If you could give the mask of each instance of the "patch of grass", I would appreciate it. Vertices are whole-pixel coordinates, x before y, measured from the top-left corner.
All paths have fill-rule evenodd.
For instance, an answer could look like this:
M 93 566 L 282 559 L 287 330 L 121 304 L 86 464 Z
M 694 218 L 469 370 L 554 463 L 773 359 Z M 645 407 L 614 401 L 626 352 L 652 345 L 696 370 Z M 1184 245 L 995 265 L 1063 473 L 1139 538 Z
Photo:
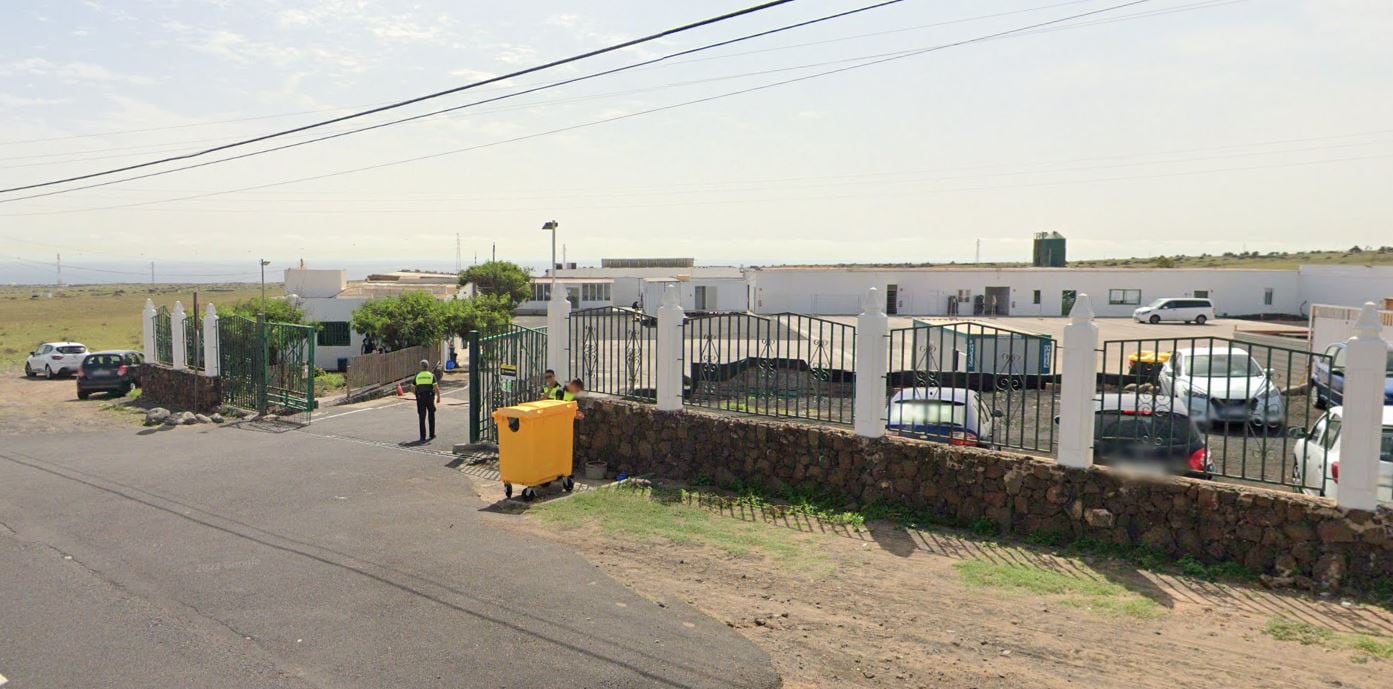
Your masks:
M 345 388 L 346 382 L 344 374 L 335 372 L 327 372 L 317 368 L 315 378 L 315 389 L 316 397 Z
M 1266 634 L 1277 640 L 1297 643 L 1308 646 L 1316 646 L 1336 650 L 1349 650 L 1354 652 L 1353 662 L 1364 662 L 1370 659 L 1393 660 L 1393 639 L 1384 638 L 1365 634 L 1344 634 L 1305 622 L 1291 620 L 1284 618 L 1273 618 L 1264 630 Z
M 983 518 L 979 518 L 972 521 L 968 528 L 973 534 L 986 537 L 998 535 L 1000 531 L 999 525 L 995 522 L 989 519 Z
M 1069 606 L 1089 609 L 1105 614 L 1147 619 L 1164 615 L 1164 609 L 1154 602 L 1122 586 L 1086 572 L 1074 573 L 1062 572 L 1025 564 L 1002 564 L 976 560 L 956 563 L 955 567 L 969 586 L 993 588 L 1041 596 L 1052 596 Z
M 765 556 L 808 573 L 819 575 L 831 571 L 831 564 L 815 551 L 808 535 L 785 529 L 773 529 L 762 523 L 752 523 L 721 516 L 694 504 L 694 495 L 685 491 L 654 491 L 648 487 L 619 487 L 579 493 L 567 499 L 544 504 L 533 510 L 541 519 L 558 528 L 574 528 L 587 524 L 595 524 L 608 533 L 639 541 L 706 545 L 734 557 Z

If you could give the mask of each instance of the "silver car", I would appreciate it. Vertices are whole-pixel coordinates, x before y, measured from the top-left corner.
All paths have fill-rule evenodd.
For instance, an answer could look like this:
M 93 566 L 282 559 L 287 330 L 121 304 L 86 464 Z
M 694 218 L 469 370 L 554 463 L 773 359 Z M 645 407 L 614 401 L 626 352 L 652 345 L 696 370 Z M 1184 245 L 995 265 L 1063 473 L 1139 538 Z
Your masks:
M 1283 427 L 1285 418 L 1285 404 L 1280 389 L 1273 381 L 1269 370 L 1263 368 L 1245 349 L 1217 348 L 1178 349 L 1157 376 L 1162 393 L 1184 403 L 1189 410 L 1190 417 L 1203 426 L 1243 422 L 1275 428 Z

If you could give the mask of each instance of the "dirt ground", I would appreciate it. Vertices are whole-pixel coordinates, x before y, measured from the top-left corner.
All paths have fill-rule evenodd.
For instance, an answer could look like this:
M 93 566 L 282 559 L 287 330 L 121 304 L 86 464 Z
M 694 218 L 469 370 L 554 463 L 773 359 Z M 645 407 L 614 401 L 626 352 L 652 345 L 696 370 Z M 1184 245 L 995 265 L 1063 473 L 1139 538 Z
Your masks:
M 27 433 L 49 433 L 78 428 L 90 429 L 96 426 L 138 425 L 142 420 L 135 396 L 118 398 L 99 393 L 86 400 L 78 400 L 76 396 L 76 380 L 70 377 L 52 379 L 26 378 L 20 366 L 0 367 L 0 436 Z
M 999 543 L 950 530 L 919 532 L 879 522 L 864 530 L 759 510 L 720 510 L 715 518 L 743 523 L 738 540 L 757 544 L 781 534 L 804 550 L 794 560 L 758 550 L 733 555 L 727 546 L 637 537 L 592 522 L 560 529 L 539 510 L 513 502 L 496 506 L 503 525 L 571 545 L 603 571 L 659 605 L 681 600 L 734 627 L 768 652 L 789 688 L 876 687 L 1116 687 L 1120 689 L 1194 687 L 1386 687 L 1393 672 L 1393 611 L 1348 601 L 1143 571 L 1113 559 L 1084 560 L 1026 546 Z M 1074 581 L 1082 592 L 1099 590 L 1098 597 L 973 582 L 992 573 L 1034 573 L 1042 582 Z M 471 470 L 482 498 L 501 497 L 492 473 L 483 465 Z M 544 495 L 553 505 L 585 492 Z

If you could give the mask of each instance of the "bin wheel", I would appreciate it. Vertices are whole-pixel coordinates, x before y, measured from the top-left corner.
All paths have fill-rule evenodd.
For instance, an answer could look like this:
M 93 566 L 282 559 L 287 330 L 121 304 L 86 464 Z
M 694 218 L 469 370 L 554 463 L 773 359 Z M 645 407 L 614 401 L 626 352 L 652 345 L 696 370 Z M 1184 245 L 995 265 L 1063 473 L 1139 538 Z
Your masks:
M 513 486 L 509 483 L 505 483 L 504 486 L 505 498 L 511 499 L 513 493 Z
M 571 492 L 574 488 L 575 483 L 573 477 L 567 477 L 564 478 L 562 485 L 563 490 L 567 492 Z
M 529 502 L 535 499 L 537 495 L 533 488 L 528 487 L 523 489 L 521 493 L 521 498 L 525 501 Z

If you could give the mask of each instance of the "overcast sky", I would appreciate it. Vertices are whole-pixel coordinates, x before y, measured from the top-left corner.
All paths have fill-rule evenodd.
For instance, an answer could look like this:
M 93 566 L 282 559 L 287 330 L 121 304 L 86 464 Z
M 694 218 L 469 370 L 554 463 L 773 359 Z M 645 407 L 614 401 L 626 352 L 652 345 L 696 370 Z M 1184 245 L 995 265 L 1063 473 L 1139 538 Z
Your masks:
M 683 255 L 708 263 L 971 260 L 979 238 L 984 260 L 1027 260 L 1031 233 L 1055 229 L 1069 237 L 1071 258 L 1393 244 L 1393 3 L 1388 0 L 1157 0 L 1072 22 L 1076 26 L 956 47 L 775 88 L 407 164 L 244 192 L 169 201 L 504 141 L 865 62 L 867 57 L 945 44 L 1118 4 L 1104 1 L 908 0 L 890 7 L 629 72 L 411 123 L 206 168 L 45 198 L 0 204 L 0 239 L 5 259 L 49 260 L 58 247 L 73 265 L 135 260 L 278 261 L 453 264 L 459 232 L 466 264 L 497 242 L 499 256 L 532 263 L 548 256 L 543 221 L 557 219 L 571 260 L 592 263 L 602 256 Z M 0 4 L 0 181 L 5 187 L 87 172 L 310 122 L 360 107 L 456 86 L 752 4 L 754 0 L 418 1 L 6 1 Z M 468 102 L 851 8 L 865 2 L 801 0 L 777 9 L 568 67 L 370 118 L 368 123 Z M 21 265 L 0 260 L 0 279 Z

